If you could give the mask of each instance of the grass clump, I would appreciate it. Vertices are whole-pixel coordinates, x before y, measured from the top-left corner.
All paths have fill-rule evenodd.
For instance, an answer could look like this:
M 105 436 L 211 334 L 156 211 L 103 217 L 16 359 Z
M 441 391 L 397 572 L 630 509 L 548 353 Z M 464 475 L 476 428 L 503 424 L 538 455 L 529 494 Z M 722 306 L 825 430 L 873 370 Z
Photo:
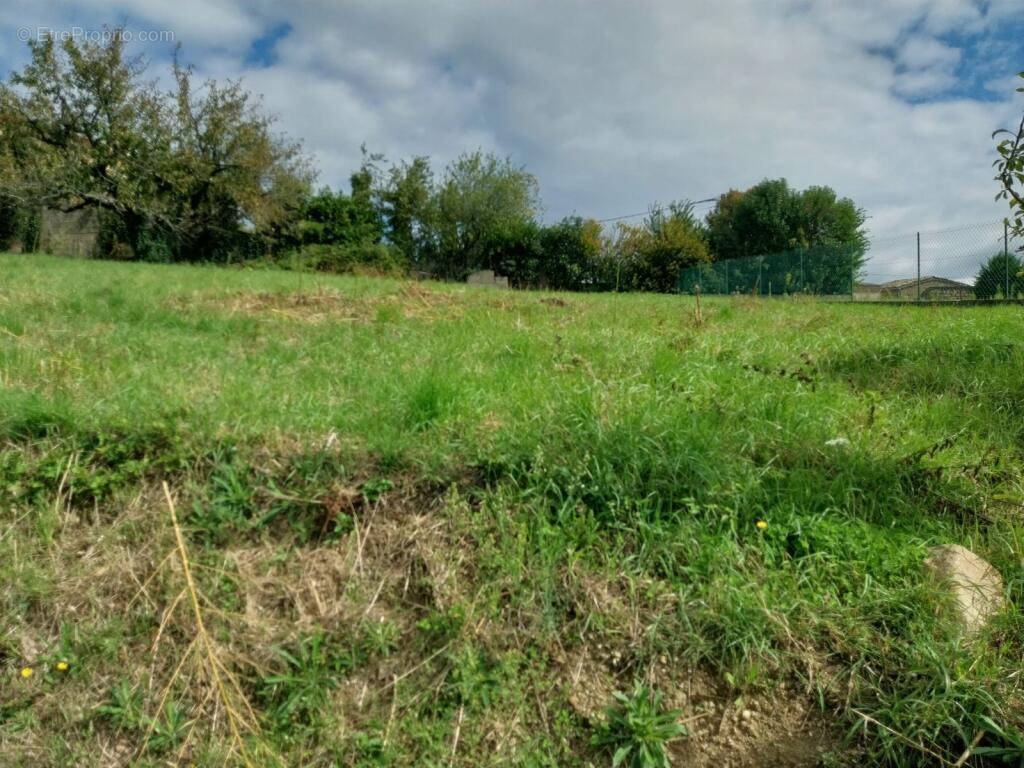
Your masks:
M 673 740 L 686 735 L 687 731 L 684 725 L 678 722 L 681 712 L 662 710 L 662 694 L 638 684 L 628 695 L 621 692 L 615 692 L 616 705 L 608 709 L 606 722 L 602 724 L 594 740 L 595 746 L 613 750 L 612 767 L 625 766 L 632 768 L 669 768 L 670 764 L 666 746 Z

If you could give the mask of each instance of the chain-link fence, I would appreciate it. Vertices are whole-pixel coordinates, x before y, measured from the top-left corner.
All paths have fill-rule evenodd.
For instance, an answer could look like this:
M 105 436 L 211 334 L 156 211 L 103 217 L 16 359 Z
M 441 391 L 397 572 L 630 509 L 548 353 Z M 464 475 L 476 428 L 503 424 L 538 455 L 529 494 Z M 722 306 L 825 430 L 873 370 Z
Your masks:
M 715 262 L 687 269 L 679 276 L 679 291 L 709 295 L 744 294 L 770 296 L 801 294 L 842 298 L 858 301 L 958 301 L 1024 299 L 1024 240 L 1015 237 L 1002 222 L 991 222 L 943 230 L 872 240 L 866 249 L 847 246 L 824 246 Z

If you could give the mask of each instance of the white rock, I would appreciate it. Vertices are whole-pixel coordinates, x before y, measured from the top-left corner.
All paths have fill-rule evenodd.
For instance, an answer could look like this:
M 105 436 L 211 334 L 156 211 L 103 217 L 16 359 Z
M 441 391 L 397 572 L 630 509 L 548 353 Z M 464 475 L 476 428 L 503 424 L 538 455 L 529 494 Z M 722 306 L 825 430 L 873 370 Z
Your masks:
M 825 442 L 825 446 L 831 448 L 835 447 L 846 448 L 850 447 L 851 443 L 849 439 L 845 437 L 836 437 Z
M 1003 582 L 999 573 L 985 560 L 963 546 L 953 544 L 934 547 L 925 562 L 926 566 L 937 579 L 948 585 L 961 623 L 968 634 L 976 632 L 1004 605 Z

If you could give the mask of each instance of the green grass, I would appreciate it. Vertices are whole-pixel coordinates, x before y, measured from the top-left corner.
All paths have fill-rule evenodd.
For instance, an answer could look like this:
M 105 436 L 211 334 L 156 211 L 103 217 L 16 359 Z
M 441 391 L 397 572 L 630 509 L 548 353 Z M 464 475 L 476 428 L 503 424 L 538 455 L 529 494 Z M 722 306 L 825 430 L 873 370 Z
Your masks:
M 1024 722 L 1019 676 L 1024 622 L 1009 608 L 974 639 L 963 639 L 921 566 L 931 545 L 956 542 L 975 550 L 1000 569 L 1011 605 L 1021 605 L 1024 490 L 1024 320 L 1019 307 L 927 308 L 736 298 L 703 302 L 704 323 L 695 324 L 691 298 L 645 295 L 562 295 L 563 305 L 541 294 L 268 271 L 110 263 L 8 255 L 0 261 L 0 751 L 11 765 L 528 765 L 609 765 L 616 750 L 603 739 L 614 692 L 651 691 L 684 716 L 686 735 L 665 747 L 673 764 L 752 764 L 797 731 L 823 745 L 800 765 L 952 765 L 972 742 L 983 759 L 1018 759 Z M 165 480 L 174 495 L 211 645 L 199 641 L 168 508 L 160 489 Z M 734 725 L 732 713 L 754 707 L 749 725 Z

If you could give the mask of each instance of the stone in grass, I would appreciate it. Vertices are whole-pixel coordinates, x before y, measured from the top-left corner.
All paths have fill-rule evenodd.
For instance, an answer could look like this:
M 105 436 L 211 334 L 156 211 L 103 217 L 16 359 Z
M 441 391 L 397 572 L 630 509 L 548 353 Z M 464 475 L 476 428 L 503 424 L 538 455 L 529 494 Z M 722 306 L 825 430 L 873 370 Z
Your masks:
M 831 448 L 836 448 L 847 449 L 851 447 L 851 442 L 848 438 L 840 436 L 826 441 L 824 446 Z
M 985 560 L 963 546 L 952 544 L 934 547 L 924 563 L 934 577 L 948 586 L 955 603 L 957 615 L 966 634 L 970 635 L 982 628 L 989 618 L 1004 606 L 1003 582 L 998 571 Z

